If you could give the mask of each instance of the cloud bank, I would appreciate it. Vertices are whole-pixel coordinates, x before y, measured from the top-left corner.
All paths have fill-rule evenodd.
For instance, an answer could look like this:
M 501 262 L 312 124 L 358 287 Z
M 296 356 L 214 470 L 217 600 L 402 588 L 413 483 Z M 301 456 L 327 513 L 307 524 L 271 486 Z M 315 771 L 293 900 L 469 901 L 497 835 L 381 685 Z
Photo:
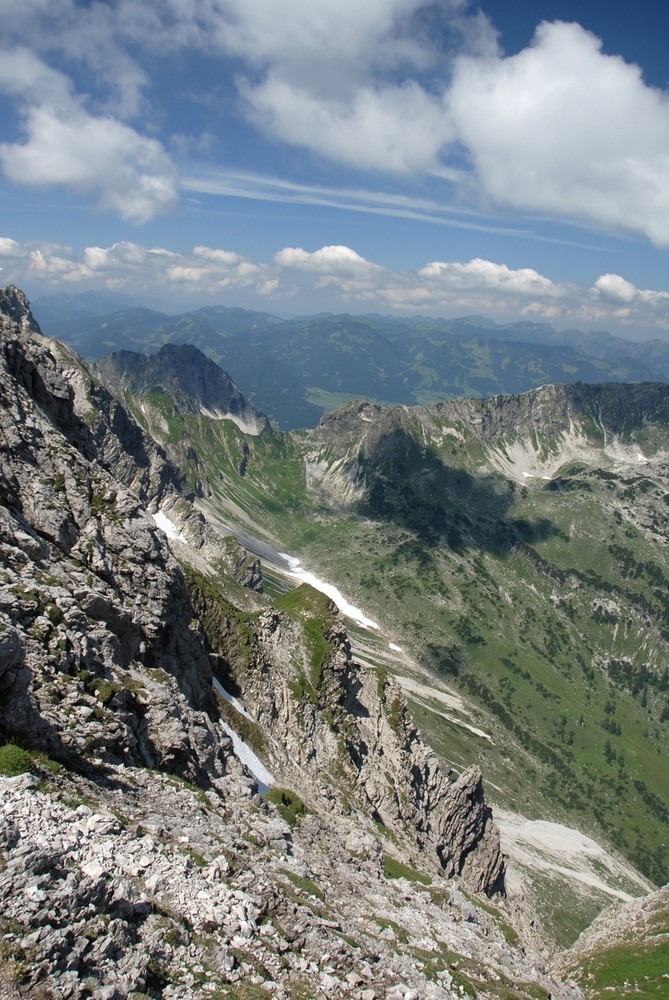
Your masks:
M 297 293 L 312 303 L 312 308 L 411 315 L 418 313 L 448 316 L 482 313 L 502 323 L 525 319 L 555 323 L 562 327 L 611 328 L 637 336 L 639 331 L 669 333 L 669 292 L 637 288 L 621 275 L 606 273 L 590 285 L 555 282 L 531 268 L 514 269 L 497 262 L 477 258 L 464 262 L 430 261 L 416 271 L 392 271 L 367 259 L 348 246 L 324 246 L 313 252 L 300 247 L 283 247 L 267 262 L 253 260 L 230 249 L 196 246 L 188 254 L 124 241 L 107 247 L 89 246 L 78 256 L 71 247 L 52 243 L 22 243 L 8 236 L 0 237 L 0 262 L 4 279 L 28 289 L 32 295 L 66 288 L 71 292 L 102 287 L 135 295 L 161 295 L 186 309 L 221 300 L 281 313 Z

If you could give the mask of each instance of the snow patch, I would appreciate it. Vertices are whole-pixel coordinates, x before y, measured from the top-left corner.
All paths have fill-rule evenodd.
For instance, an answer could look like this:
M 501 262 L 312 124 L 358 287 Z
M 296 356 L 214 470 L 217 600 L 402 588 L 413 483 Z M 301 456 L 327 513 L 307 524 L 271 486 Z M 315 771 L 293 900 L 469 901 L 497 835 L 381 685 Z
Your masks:
M 244 717 L 252 721 L 252 716 L 247 712 L 239 701 L 225 689 L 219 681 L 214 676 L 213 683 L 215 689 L 225 701 L 229 703 Z
M 238 735 L 233 729 L 224 722 L 220 722 L 221 727 L 231 739 L 233 744 L 233 751 L 239 760 L 246 766 L 258 783 L 260 794 L 264 794 L 275 782 L 275 778 L 260 760 L 254 752 Z
M 260 432 L 260 428 L 258 420 L 254 417 L 245 419 L 244 417 L 220 410 L 212 410 L 202 406 L 200 412 L 204 415 L 215 420 L 228 420 L 234 423 L 242 432 L 256 437 Z
M 398 652 L 402 652 L 402 648 L 398 645 L 394 643 L 390 642 L 389 644 L 389 648 L 394 651 Z
M 186 543 L 186 539 L 169 518 L 162 512 L 162 511 L 158 511 L 152 515 L 153 519 L 157 527 L 170 539 Z
M 265 794 L 275 782 L 275 778 L 244 740 L 227 724 L 221 720 L 220 725 L 232 741 L 234 754 L 247 768 L 257 781 L 259 788 L 259 794 Z M 228 692 L 214 676 L 213 685 L 218 694 L 229 703 L 243 716 L 253 722 L 252 716 L 248 713 L 237 699 Z
M 649 461 L 640 451 L 637 455 L 637 460 L 640 464 L 641 463 L 647 464 Z
M 336 587 L 321 580 L 313 574 L 301 568 L 300 560 L 285 553 L 277 553 L 287 561 L 289 569 L 286 574 L 302 583 L 306 583 L 327 596 L 336 604 L 340 612 L 364 628 L 368 629 L 379 630 L 380 626 L 369 618 L 358 608 L 350 604 Z

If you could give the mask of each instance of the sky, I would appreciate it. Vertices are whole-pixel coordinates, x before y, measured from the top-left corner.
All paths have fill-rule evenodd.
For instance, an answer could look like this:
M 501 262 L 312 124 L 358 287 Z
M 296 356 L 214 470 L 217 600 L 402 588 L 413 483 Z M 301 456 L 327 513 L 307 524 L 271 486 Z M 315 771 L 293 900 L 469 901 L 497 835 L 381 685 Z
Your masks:
M 205 0 L 0 0 L 0 281 L 21 286 L 31 298 L 106 288 L 171 311 L 215 303 L 286 315 L 321 311 L 455 317 L 477 313 L 501 323 L 528 320 L 643 339 L 669 336 L 669 6 L 665 0 L 639 0 L 633 5 L 592 0 L 545 0 L 522 6 L 498 0 Z

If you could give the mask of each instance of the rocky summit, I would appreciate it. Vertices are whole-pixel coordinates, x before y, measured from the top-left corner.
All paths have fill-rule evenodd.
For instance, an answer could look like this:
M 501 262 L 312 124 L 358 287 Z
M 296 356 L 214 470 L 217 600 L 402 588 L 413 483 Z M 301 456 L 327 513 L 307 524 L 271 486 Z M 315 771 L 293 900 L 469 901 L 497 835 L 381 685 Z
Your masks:
M 263 594 L 261 566 L 196 512 L 187 480 L 102 381 L 69 347 L 41 335 L 22 293 L 12 287 L 0 294 L 0 738 L 0 997 L 64 998 L 351 997 L 360 1000 L 445 1000 L 467 996 L 577 1000 L 584 994 L 513 928 L 532 924 L 519 899 L 507 898 L 500 842 L 478 766 L 448 772 L 424 741 L 392 676 L 356 662 L 341 618 L 330 601 L 305 585 L 272 601 Z

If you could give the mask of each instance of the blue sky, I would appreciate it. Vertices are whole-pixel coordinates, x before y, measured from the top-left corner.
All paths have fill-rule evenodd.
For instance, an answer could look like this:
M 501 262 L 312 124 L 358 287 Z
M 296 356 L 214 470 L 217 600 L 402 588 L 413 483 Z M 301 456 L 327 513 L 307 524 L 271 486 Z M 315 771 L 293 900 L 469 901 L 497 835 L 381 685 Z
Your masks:
M 639 0 L 633 7 L 596 0 L 555 0 L 521 7 L 506 0 L 364 0 L 3 0 L 0 33 L 0 254 L 3 281 L 21 285 L 32 297 L 106 287 L 176 309 L 216 302 L 287 314 L 321 310 L 455 316 L 481 312 L 500 322 L 528 319 L 564 328 L 605 329 L 634 338 L 669 335 L 669 5 L 659 0 Z

